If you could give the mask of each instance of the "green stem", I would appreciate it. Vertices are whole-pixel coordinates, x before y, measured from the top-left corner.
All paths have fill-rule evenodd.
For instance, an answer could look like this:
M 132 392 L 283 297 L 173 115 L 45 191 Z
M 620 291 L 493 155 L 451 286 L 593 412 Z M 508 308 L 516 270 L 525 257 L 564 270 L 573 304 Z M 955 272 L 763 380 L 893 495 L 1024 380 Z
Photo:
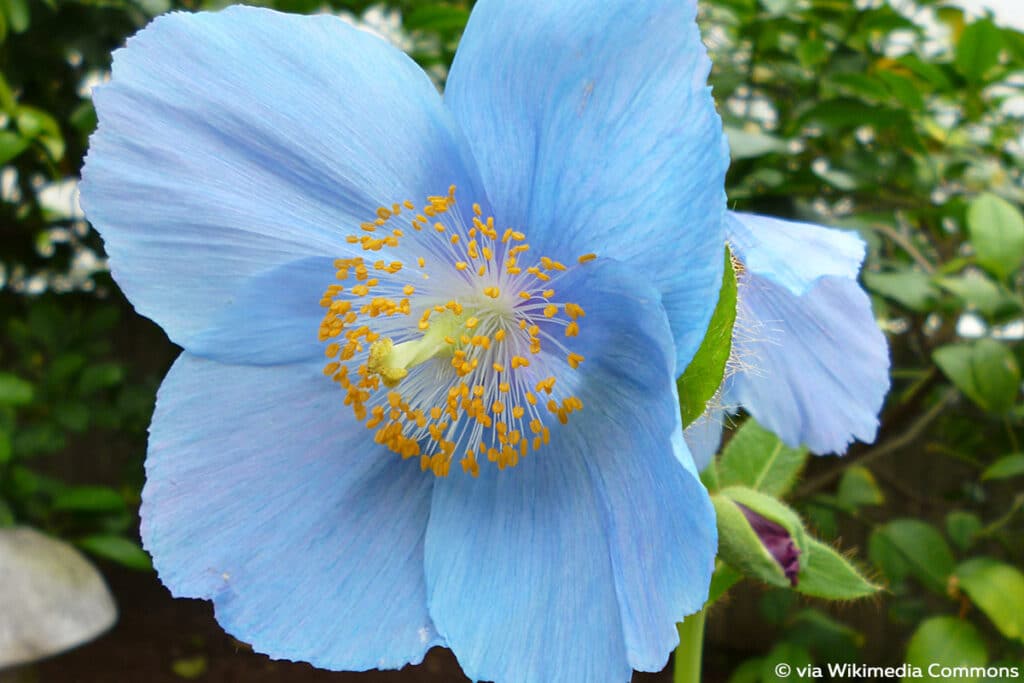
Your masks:
M 702 670 L 702 656 L 706 613 L 706 609 L 688 617 L 677 626 L 680 638 L 680 642 L 675 653 L 673 683 L 700 683 Z

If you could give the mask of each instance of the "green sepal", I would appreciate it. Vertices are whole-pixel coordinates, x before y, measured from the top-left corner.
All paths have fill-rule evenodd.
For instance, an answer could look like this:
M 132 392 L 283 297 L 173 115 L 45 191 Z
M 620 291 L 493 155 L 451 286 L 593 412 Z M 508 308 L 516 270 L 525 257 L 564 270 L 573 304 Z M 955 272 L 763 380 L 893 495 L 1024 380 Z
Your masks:
M 683 428 L 687 427 L 703 414 L 708 403 L 718 390 L 724 380 L 726 368 L 731 352 L 733 327 L 736 319 L 737 293 L 737 281 L 730 250 L 725 248 L 725 264 L 719 297 L 705 336 L 696 354 L 677 383 L 679 394 Z
M 800 558 L 800 570 L 795 590 L 806 595 L 836 601 L 852 600 L 867 597 L 882 589 L 866 579 L 858 569 L 839 553 L 826 544 L 809 537 Z

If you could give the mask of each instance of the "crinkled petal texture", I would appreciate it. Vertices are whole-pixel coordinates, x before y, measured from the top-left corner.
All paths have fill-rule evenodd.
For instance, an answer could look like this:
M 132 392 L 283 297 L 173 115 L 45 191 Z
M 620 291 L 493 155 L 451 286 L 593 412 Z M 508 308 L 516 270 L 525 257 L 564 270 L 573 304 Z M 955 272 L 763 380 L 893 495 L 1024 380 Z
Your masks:
M 342 394 L 315 366 L 234 367 L 185 354 L 178 359 L 160 389 L 151 428 L 141 515 L 143 540 L 165 585 L 177 596 L 213 599 L 218 620 L 227 631 L 273 657 L 302 660 L 330 669 L 396 668 L 420 661 L 428 648 L 441 642 L 428 615 L 424 577 L 424 542 L 433 482 L 414 465 L 380 449 L 341 404 Z
M 111 82 L 93 94 L 99 122 L 83 172 L 81 195 L 87 216 L 103 236 L 115 278 L 139 312 L 155 320 L 175 342 L 202 355 L 235 361 L 238 352 L 275 322 L 265 320 L 294 299 L 299 283 L 279 269 L 305 257 L 346 256 L 343 235 L 382 207 L 407 199 L 419 203 L 456 183 L 469 197 L 480 193 L 469 152 L 433 84 L 411 59 L 386 43 L 331 16 L 295 16 L 240 5 L 218 13 L 174 13 L 158 18 L 115 53 Z M 303 354 L 281 338 L 277 343 L 260 341 L 262 354 L 249 347 L 247 362 L 285 362 Z M 250 294 L 242 290 L 256 276 L 274 285 L 260 289 L 267 308 L 230 308 Z M 306 303 L 315 310 L 319 292 Z
M 869 299 L 855 279 L 865 250 L 862 242 L 850 233 L 804 224 L 742 214 L 731 214 L 728 228 L 731 245 L 746 268 L 740 283 L 740 324 L 743 332 L 734 339 L 735 353 L 745 370 L 729 378 L 726 392 L 730 401 L 739 404 L 791 446 L 804 444 L 814 453 L 843 453 L 854 439 L 873 442 L 878 428 L 878 415 L 889 387 L 889 357 L 885 338 L 875 322 Z
M 695 22 L 695 0 L 607 0 L 597 3 L 581 0 L 479 0 L 474 9 L 449 76 L 445 98 L 468 138 L 498 220 L 523 228 L 538 251 L 567 262 L 590 251 L 631 264 L 656 283 L 676 339 L 676 362 L 681 373 L 701 342 L 720 286 L 722 227 L 725 208 L 724 179 L 729 154 L 706 80 L 710 65 Z
M 557 683 L 575 681 L 629 681 L 631 670 L 661 670 L 677 640 L 675 623 L 701 607 L 707 595 L 717 542 L 713 511 L 707 493 L 692 470 L 681 463 L 689 458 L 682 440 L 678 404 L 673 378 L 674 356 L 671 333 L 656 290 L 641 284 L 643 275 L 617 264 L 603 263 L 592 269 L 582 269 L 559 284 L 576 294 L 587 314 L 577 394 L 585 406 L 566 426 L 553 428 L 550 451 L 529 456 L 511 471 L 483 468 L 478 480 L 454 476 L 436 483 L 426 542 L 426 572 L 431 616 L 471 679 L 526 683 Z

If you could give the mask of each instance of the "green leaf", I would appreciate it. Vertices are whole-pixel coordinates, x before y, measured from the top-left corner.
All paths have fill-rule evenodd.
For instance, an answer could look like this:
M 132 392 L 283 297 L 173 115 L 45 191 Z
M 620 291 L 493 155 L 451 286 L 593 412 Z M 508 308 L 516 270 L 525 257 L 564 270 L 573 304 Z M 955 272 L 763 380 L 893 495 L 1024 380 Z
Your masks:
M 767 154 L 787 152 L 787 145 L 785 140 L 759 131 L 750 131 L 738 128 L 726 126 L 725 131 L 728 136 L 732 160 L 739 160 L 759 157 Z
M 138 544 L 123 537 L 119 536 L 98 534 L 85 537 L 76 541 L 80 547 L 97 556 L 110 560 L 128 568 L 148 571 L 153 567 L 149 556 Z
M 805 39 L 797 46 L 796 55 L 802 66 L 806 68 L 812 68 L 823 63 L 828 59 L 829 51 L 824 40 L 818 39 Z
M 760 683 L 764 659 L 760 658 L 752 658 L 744 661 L 735 669 L 728 679 L 727 683 Z
M 865 639 L 863 634 L 848 625 L 829 616 L 817 609 L 808 608 L 800 611 L 792 617 L 787 625 L 787 640 L 803 645 L 816 654 L 819 661 L 832 662 L 856 662 L 858 658 L 858 649 L 863 646 Z
M 1009 312 L 1020 308 L 1019 301 L 986 276 L 978 272 L 973 271 L 963 275 L 936 279 L 937 284 L 959 298 L 966 306 L 976 309 L 985 315 L 992 316 L 1002 312 Z
M 18 156 L 23 151 L 29 146 L 29 140 L 12 131 L 0 131 L 0 165 L 4 164 Z
M 731 342 L 733 326 L 736 318 L 737 292 L 737 282 L 728 247 L 725 253 L 725 264 L 719 298 L 705 337 L 693 359 L 677 382 L 679 392 L 683 428 L 687 427 L 703 414 L 707 404 L 718 390 L 724 378 L 726 366 L 731 352 Z
M 934 352 L 933 357 L 936 364 L 960 391 L 982 408 L 990 412 L 999 413 L 1005 412 L 1012 408 L 1018 393 L 1021 379 L 1020 369 L 1015 357 L 1004 344 L 985 337 L 972 344 L 954 344 L 941 347 Z
M 8 114 L 10 116 L 14 114 L 17 107 L 17 103 L 13 93 L 2 73 L 0 73 L 0 112 Z M 2 42 L 2 36 L 0 36 L 0 42 Z
M 932 285 L 930 277 L 925 273 L 914 270 L 899 271 L 882 273 L 874 272 L 867 272 L 863 273 L 863 279 L 868 289 L 879 295 L 895 301 L 910 310 L 923 313 L 933 307 L 937 300 L 936 291 Z
M 811 676 L 811 669 L 814 662 L 809 652 L 803 646 L 787 641 L 781 641 L 762 660 L 761 680 L 765 683 L 791 683 L 795 681 L 813 681 L 815 677 Z M 788 666 L 788 674 L 780 675 L 782 663 Z
M 840 554 L 829 546 L 815 539 L 808 537 L 800 559 L 800 572 L 795 590 L 806 595 L 832 600 L 853 600 L 869 596 L 879 591 L 880 587 L 867 580 L 858 569 Z
M 30 17 L 29 8 L 27 0 L 0 0 L 0 4 L 7 17 L 10 30 L 14 33 L 22 33 L 28 29 L 30 22 Z
M 983 525 L 979 517 L 973 513 L 961 511 L 952 511 L 946 517 L 945 523 L 947 535 L 959 549 L 966 551 L 972 546 L 977 534 L 982 530 Z
M 728 443 L 719 462 L 719 480 L 721 486 L 741 485 L 775 496 L 782 496 L 791 489 L 807 459 L 807 450 L 788 447 L 774 434 L 763 428 L 752 419 L 748 419 Z
M 1024 475 L 1024 454 L 1017 453 L 1005 456 L 1001 458 L 985 469 L 981 476 L 981 480 L 1005 479 Z
M 16 118 L 19 130 L 24 136 L 38 141 L 54 161 L 62 160 L 65 150 L 65 143 L 57 120 L 45 111 L 34 107 L 20 106 Z
M 55 497 L 52 503 L 53 509 L 62 511 L 93 512 L 119 511 L 125 508 L 124 498 L 116 491 L 107 487 L 95 486 L 77 486 L 62 492 Z
M 875 529 L 869 539 L 869 557 L 892 582 L 902 581 L 907 575 L 915 576 L 926 588 L 945 596 L 946 586 L 955 564 L 952 552 L 942 535 L 931 525 L 920 520 L 907 518 L 895 520 Z
M 1005 278 L 1017 269 L 1024 258 L 1024 219 L 1018 209 L 1002 198 L 990 193 L 985 193 L 973 200 L 969 206 L 967 216 L 967 227 L 980 264 L 999 278 Z
M 468 20 L 469 11 L 464 7 L 436 4 L 417 7 L 403 17 L 403 27 L 407 30 L 420 30 L 438 33 L 444 33 L 463 30 Z
M 124 374 L 123 366 L 116 363 L 99 363 L 85 368 L 79 378 L 78 386 L 79 392 L 84 395 L 92 394 L 99 390 L 115 386 L 123 380 Z
M 207 658 L 201 654 L 194 657 L 175 659 L 172 664 L 172 669 L 175 674 L 180 677 L 188 680 L 197 679 L 204 675 L 208 669 L 208 665 Z
M 966 561 L 956 568 L 955 573 L 959 588 L 970 597 L 971 601 L 985 614 L 1005 637 L 1024 643 L 1024 574 L 1014 566 L 990 558 L 980 557 Z
M 978 84 L 982 82 L 986 73 L 998 63 L 999 55 L 1002 45 L 1002 34 L 992 21 L 988 19 L 981 19 L 964 28 L 956 47 L 954 66 L 971 83 Z
M 949 680 L 929 675 L 929 666 L 934 673 L 940 673 L 942 667 L 984 667 L 988 660 L 988 653 L 983 638 L 972 624 L 954 617 L 943 616 L 931 618 L 922 623 L 912 637 L 907 649 L 906 664 L 922 669 L 924 679 L 910 676 L 902 678 L 905 683 L 923 680 Z M 979 680 L 973 677 L 957 675 L 956 681 L 968 683 Z
M 25 405 L 32 402 L 34 393 L 33 385 L 11 373 L 0 372 L 0 404 L 17 405 Z
M 844 473 L 839 485 L 837 494 L 840 505 L 845 509 L 852 510 L 862 506 L 873 506 L 882 505 L 885 500 L 883 494 L 870 470 L 861 466 L 850 466 Z
M 892 94 L 905 108 L 916 111 L 922 110 L 926 104 L 917 84 L 911 79 L 889 71 L 883 70 L 877 73 L 877 77 L 884 82 Z

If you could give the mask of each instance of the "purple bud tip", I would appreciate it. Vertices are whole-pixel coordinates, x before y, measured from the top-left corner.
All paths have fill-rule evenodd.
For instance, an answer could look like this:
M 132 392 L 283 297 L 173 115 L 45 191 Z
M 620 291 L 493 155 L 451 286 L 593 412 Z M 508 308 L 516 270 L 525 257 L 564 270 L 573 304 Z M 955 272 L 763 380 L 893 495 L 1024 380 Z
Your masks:
M 787 530 L 777 523 L 766 518 L 742 504 L 737 503 L 751 527 L 758 536 L 764 546 L 780 566 L 794 588 L 798 583 L 799 563 L 799 556 L 801 552 L 795 545 L 791 536 Z

